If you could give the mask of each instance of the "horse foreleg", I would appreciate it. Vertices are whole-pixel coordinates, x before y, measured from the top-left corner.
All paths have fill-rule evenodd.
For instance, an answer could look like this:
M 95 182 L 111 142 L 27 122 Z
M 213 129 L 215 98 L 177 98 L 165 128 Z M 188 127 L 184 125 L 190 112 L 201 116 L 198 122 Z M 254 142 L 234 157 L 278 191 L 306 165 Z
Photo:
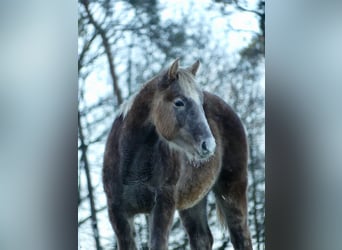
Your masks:
M 168 250 L 168 239 L 169 233 L 172 223 L 175 210 L 175 205 L 173 191 L 172 189 L 163 187 L 163 188 L 157 191 L 155 200 L 155 204 L 151 213 L 151 219 L 150 250 Z
M 212 249 L 213 239 L 212 235 L 210 231 L 207 219 L 206 204 L 206 197 L 196 205 L 190 208 L 179 212 L 182 222 L 189 236 L 190 244 L 192 250 L 208 250 Z
M 133 218 L 128 216 L 125 212 L 123 208 L 121 206 L 117 206 L 113 203 L 109 208 L 109 213 L 110 221 L 115 232 L 116 233 L 119 250 L 135 250 L 137 249 L 134 241 L 134 229 L 132 224 L 133 220 Z

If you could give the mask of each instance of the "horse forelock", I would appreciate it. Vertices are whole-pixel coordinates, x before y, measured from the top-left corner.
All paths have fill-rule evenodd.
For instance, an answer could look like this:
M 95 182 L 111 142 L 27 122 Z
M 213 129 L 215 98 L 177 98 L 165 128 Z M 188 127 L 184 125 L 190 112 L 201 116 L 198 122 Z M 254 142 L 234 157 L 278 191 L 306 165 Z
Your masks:
M 201 104 L 201 96 L 200 94 L 201 92 L 195 80 L 195 78 L 188 70 L 184 69 L 179 69 L 178 72 L 178 82 L 180 87 L 182 91 L 186 97 L 189 97 L 194 100 L 197 104 Z

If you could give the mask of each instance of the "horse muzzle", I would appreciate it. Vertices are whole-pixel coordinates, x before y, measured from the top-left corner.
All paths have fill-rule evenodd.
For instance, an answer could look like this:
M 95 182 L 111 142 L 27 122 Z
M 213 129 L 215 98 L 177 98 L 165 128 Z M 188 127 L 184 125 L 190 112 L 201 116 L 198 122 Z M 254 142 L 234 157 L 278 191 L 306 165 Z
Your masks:
M 201 158 L 207 158 L 213 155 L 215 151 L 216 147 L 216 144 L 215 139 L 212 135 L 211 137 L 205 139 L 200 142 L 200 146 L 198 151 Z

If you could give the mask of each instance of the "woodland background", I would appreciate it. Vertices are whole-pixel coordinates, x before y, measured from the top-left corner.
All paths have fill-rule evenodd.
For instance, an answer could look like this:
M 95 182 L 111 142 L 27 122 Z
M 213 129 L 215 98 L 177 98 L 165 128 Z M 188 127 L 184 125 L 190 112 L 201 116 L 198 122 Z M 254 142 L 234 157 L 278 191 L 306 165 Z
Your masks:
M 182 66 L 188 66 L 198 59 L 202 62 L 197 78 L 199 84 L 205 89 L 218 95 L 234 108 L 244 123 L 248 135 L 249 145 L 249 222 L 255 250 L 265 249 L 265 107 L 264 81 L 265 1 L 221 0 L 182 1 L 150 0 L 143 1 L 133 0 L 79 0 L 78 76 L 79 82 L 78 105 L 78 149 L 79 153 L 78 176 L 78 249 L 117 249 L 115 237 L 108 220 L 105 197 L 101 180 L 102 158 L 106 139 L 119 106 L 123 102 L 138 90 L 142 84 L 170 64 L 175 58 L 180 57 Z M 214 249 L 231 249 L 229 235 L 217 224 L 214 198 L 209 194 L 208 214 L 210 227 L 214 237 Z M 187 236 L 177 215 L 174 220 L 169 242 L 170 249 L 189 249 Z M 135 217 L 136 239 L 140 249 L 147 249 L 148 235 L 145 214 Z

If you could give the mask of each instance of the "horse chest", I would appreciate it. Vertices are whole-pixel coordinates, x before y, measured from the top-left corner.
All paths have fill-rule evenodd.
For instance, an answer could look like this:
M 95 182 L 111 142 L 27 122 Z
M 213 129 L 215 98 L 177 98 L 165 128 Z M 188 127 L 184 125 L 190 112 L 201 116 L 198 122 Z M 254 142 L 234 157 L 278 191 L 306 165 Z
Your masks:
M 215 183 L 219 175 L 221 167 L 217 159 L 213 159 L 206 163 L 201 165 L 200 167 L 196 168 L 188 164 L 187 163 L 182 169 L 179 181 L 177 184 L 177 193 L 176 191 L 177 199 L 177 209 L 181 210 L 189 208 L 195 205 L 204 198 L 211 189 Z
M 157 141 L 155 144 L 149 145 L 144 145 L 140 144 L 136 149 L 135 147 L 134 153 L 130 155 L 130 162 L 131 163 L 124 165 L 124 184 L 130 184 L 143 183 L 153 188 L 157 188 L 166 185 L 174 185 L 178 179 L 179 173 L 175 167 L 177 164 L 175 158 L 171 154 L 166 146 L 161 143 L 161 141 Z

